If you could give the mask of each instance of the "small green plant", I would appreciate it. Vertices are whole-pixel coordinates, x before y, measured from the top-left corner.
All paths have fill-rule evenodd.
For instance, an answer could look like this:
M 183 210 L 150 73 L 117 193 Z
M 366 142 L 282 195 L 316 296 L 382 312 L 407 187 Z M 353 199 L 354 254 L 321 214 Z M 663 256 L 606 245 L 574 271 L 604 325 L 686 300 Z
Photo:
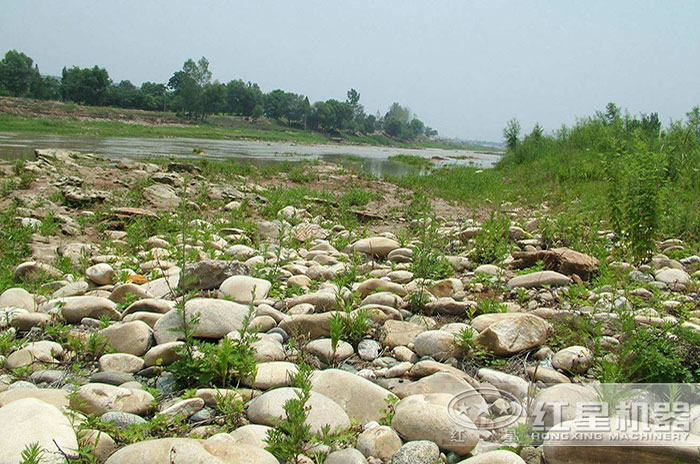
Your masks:
M 507 312 L 507 306 L 502 302 L 498 300 L 489 298 L 484 298 L 477 301 L 477 312 L 480 314 L 503 313 Z
M 379 422 L 381 425 L 390 426 L 393 419 L 395 415 L 395 411 L 396 405 L 399 401 L 398 397 L 392 394 L 393 395 L 388 395 L 385 399 L 386 407 L 379 411 L 383 414 L 383 415 Z
M 311 396 L 311 382 L 310 378 L 312 371 L 311 367 L 302 360 L 298 366 L 298 372 L 294 375 L 293 382 L 296 397 L 286 401 L 284 406 L 285 416 L 279 424 L 267 433 L 267 450 L 280 459 L 291 464 L 298 464 L 308 444 L 312 439 L 311 427 L 306 421 L 310 408 L 308 402 Z
M 474 248 L 470 256 L 477 262 L 482 263 L 493 263 L 499 261 L 510 252 L 509 232 L 510 222 L 506 216 L 497 212 L 493 212 L 488 220 L 484 222 L 474 239 Z
M 40 464 L 43 460 L 44 455 L 45 451 L 37 442 L 26 445 L 21 452 L 20 456 L 21 460 L 19 464 Z

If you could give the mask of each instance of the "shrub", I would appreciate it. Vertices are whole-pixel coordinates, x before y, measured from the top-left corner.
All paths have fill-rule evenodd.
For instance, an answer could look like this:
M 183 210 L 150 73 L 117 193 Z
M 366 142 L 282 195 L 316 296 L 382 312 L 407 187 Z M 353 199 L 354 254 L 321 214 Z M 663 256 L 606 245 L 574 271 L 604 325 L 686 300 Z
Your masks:
M 477 262 L 482 263 L 491 263 L 499 261 L 510 251 L 509 232 L 510 222 L 508 218 L 499 213 L 493 212 L 489 220 L 485 221 L 475 238 L 474 248 L 471 254 L 472 258 Z

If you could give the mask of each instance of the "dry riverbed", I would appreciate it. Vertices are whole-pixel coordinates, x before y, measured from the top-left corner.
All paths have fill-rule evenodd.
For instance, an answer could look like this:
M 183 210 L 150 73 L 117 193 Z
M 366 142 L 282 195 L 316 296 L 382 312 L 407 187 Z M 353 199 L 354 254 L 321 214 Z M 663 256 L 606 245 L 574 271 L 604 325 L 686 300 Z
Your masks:
M 438 199 L 425 200 L 408 190 L 325 163 L 288 164 L 282 169 L 251 170 L 240 165 L 166 161 L 112 161 L 62 150 L 41 150 L 34 162 L 1 165 L 4 181 L 0 208 L 7 213 L 0 301 L 0 462 L 215 463 L 464 463 L 515 464 L 612 462 L 599 437 L 586 448 L 559 446 L 555 439 L 530 439 L 536 406 L 566 401 L 573 412 L 579 404 L 595 400 L 598 383 L 693 383 L 700 379 L 700 317 L 698 283 L 700 261 L 681 240 L 664 240 L 651 261 L 641 265 L 612 260 L 603 262 L 572 249 L 545 246 L 538 228 L 548 209 L 499 205 L 508 222 L 501 232 L 488 207 L 470 209 Z M 688 437 L 656 446 L 614 447 L 615 462 L 697 462 L 700 422 L 694 418 Z M 546 410 L 547 427 L 569 425 L 573 417 Z M 611 232 L 599 230 L 598 239 L 612 251 Z

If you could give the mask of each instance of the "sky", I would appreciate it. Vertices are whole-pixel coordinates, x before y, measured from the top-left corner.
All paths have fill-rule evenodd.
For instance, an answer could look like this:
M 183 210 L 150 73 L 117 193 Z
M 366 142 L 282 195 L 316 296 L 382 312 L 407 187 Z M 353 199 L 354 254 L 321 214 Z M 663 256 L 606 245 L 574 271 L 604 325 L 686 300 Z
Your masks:
M 225 82 L 235 79 L 257 82 L 265 92 L 278 88 L 307 95 L 312 102 L 332 98 L 344 100 L 348 89 L 356 88 L 368 113 L 385 112 L 393 101 L 409 107 L 418 117 L 445 136 L 476 140 L 500 141 L 506 121 L 516 116 L 527 133 L 537 121 L 549 132 L 593 113 L 612 101 L 633 114 L 658 112 L 663 122 L 684 118 L 686 112 L 700 103 L 700 3 L 696 0 L 529 0 L 345 0 L 169 1 L 148 0 L 78 1 L 0 0 L 0 54 L 14 48 L 31 56 L 43 74 L 58 75 L 64 66 L 105 66 L 114 82 L 127 78 L 137 85 L 145 81 L 166 82 L 187 58 L 207 57 L 215 79 Z

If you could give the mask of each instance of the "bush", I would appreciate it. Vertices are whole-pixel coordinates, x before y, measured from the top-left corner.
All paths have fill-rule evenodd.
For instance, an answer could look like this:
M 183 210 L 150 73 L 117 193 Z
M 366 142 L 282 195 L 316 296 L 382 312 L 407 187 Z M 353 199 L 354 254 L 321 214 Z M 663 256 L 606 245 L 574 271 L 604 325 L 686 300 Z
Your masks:
M 474 248 L 471 255 L 474 260 L 479 263 L 493 263 L 501 260 L 509 253 L 510 249 L 509 234 L 510 222 L 508 218 L 499 213 L 493 212 L 489 220 L 485 221 L 475 238 Z

